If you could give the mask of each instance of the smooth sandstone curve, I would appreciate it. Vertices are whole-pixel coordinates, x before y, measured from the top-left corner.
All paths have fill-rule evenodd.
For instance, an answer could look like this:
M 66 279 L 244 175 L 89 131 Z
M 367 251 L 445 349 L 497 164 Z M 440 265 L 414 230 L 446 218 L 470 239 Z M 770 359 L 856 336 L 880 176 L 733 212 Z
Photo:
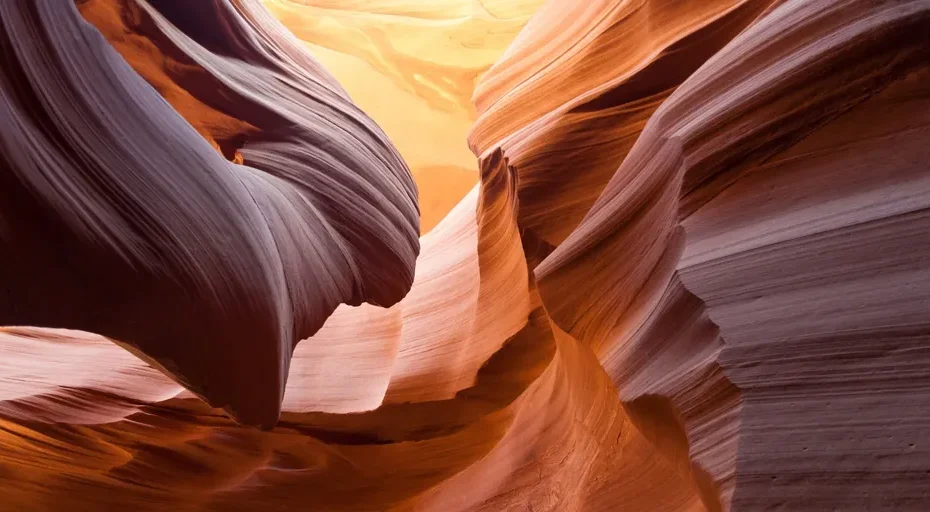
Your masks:
M 930 88 L 930 5 L 920 0 L 595 1 L 552 0 L 544 5 L 475 90 L 480 117 L 471 134 L 481 182 L 422 242 L 410 293 L 390 308 L 340 305 L 318 332 L 295 348 L 278 426 L 266 432 L 244 427 L 105 339 L 77 332 L 22 328 L 0 330 L 2 352 L 18 355 L 0 363 L 0 491 L 17 510 L 68 508 L 162 510 L 553 510 L 920 510 L 926 508 L 927 372 L 927 231 Z M 219 100 L 170 85 L 198 68 L 152 58 L 151 44 L 185 25 L 170 1 L 133 11 L 116 0 L 89 0 L 82 13 L 218 152 L 249 163 L 247 151 L 225 151 L 227 138 L 263 126 Z M 290 54 L 294 46 L 265 44 L 248 61 Z M 251 21 L 267 19 L 255 2 L 234 2 Z M 90 373 L 73 362 L 106 360 L 106 371 Z M 218 56 L 236 30 L 207 43 Z M 136 29 L 149 37 L 125 36 L 126 13 Z M 154 30 L 143 22 L 159 12 L 166 15 Z M 56 372 L 43 372 L 38 361 L 54 361 Z
M 3 2 L 2 145 L 0 205 L 3 209 L 0 267 L 6 292 L 0 296 L 0 324 L 73 328 L 101 334 L 124 344 L 215 405 L 227 408 L 244 422 L 269 426 L 277 419 L 294 344 L 317 331 L 339 303 L 391 305 L 407 294 L 418 249 L 415 189 L 406 166 L 378 128 L 350 103 L 342 91 L 256 2 L 199 2 L 195 14 L 187 2 L 151 2 Z M 141 78 L 80 14 L 96 22 L 142 72 Z M 214 29 L 184 27 L 192 13 L 214 22 Z M 183 118 L 158 93 L 178 105 Z
M 854 456 L 855 445 L 894 427 L 901 417 L 886 416 L 867 427 L 855 428 L 851 413 L 870 396 L 893 396 L 894 385 L 874 383 L 860 353 L 868 344 L 846 346 L 855 331 L 919 344 L 922 322 L 908 316 L 909 307 L 898 306 L 871 314 L 871 304 L 913 295 L 921 304 L 922 287 L 876 290 L 869 300 L 848 292 L 836 294 L 830 310 L 817 306 L 820 296 L 870 276 L 891 281 L 905 276 L 889 254 L 899 250 L 889 224 L 887 242 L 870 254 L 855 248 L 875 235 L 851 228 L 867 220 L 898 217 L 888 206 L 887 193 L 926 178 L 925 155 L 915 150 L 924 139 L 922 98 L 926 82 L 928 4 L 921 2 L 847 2 L 785 2 L 772 8 L 684 82 L 656 112 L 597 202 L 569 238 L 536 271 L 543 299 L 557 325 L 594 345 L 632 413 L 666 446 L 691 463 L 706 503 L 725 508 L 748 509 L 782 506 L 800 510 L 836 506 L 876 509 L 922 505 L 926 499 L 913 483 L 925 469 L 920 463 L 882 471 L 879 458 L 903 457 L 919 443 L 883 446 L 882 450 L 859 459 L 859 469 L 875 466 L 861 497 L 843 491 L 853 477 L 850 463 L 818 464 L 812 455 L 786 459 L 779 435 L 766 424 L 792 418 L 780 435 L 804 435 L 804 420 L 836 460 Z M 824 352 L 833 337 L 848 341 L 833 345 L 834 354 L 860 361 L 846 377 L 874 387 L 850 402 L 836 398 L 840 412 L 815 420 L 799 412 L 784 417 L 775 412 L 801 408 L 800 396 L 839 393 L 809 384 L 802 368 L 776 356 L 802 340 Z M 850 116 L 867 123 L 884 121 L 885 137 L 897 137 L 886 153 L 852 142 L 869 138 L 870 126 L 854 136 Z M 908 101 L 912 108 L 891 119 L 869 108 L 884 95 L 890 105 Z M 916 191 L 898 207 L 918 210 L 926 196 Z M 770 392 L 763 407 L 746 394 L 757 386 Z M 844 425 L 851 430 L 843 442 L 826 439 Z M 791 164 L 777 165 L 782 158 L 797 166 L 797 178 L 787 186 Z M 798 395 L 780 392 L 776 383 L 797 385 Z M 760 352 L 768 340 L 774 361 L 766 362 Z M 779 361 L 780 379 L 762 369 Z M 866 274 L 842 270 L 847 258 Z M 928 435 L 914 422 L 912 440 Z M 852 162 L 874 157 L 871 169 Z M 810 167 L 815 155 L 820 155 L 822 165 Z M 830 278 L 826 268 L 839 264 Z M 720 310 L 721 298 L 732 306 Z M 705 271 L 726 266 L 710 276 Z M 760 428 L 768 437 L 753 434 Z

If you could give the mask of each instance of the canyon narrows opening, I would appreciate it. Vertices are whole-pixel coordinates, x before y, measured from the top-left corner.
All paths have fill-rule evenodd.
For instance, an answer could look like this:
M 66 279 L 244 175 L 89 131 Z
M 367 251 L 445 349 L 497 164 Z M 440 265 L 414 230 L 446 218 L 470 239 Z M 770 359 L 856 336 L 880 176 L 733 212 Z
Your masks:
M 930 501 L 930 267 L 930 2 L 923 0 L 142 0 L 0 0 L 0 511 L 552 511 L 926 510 Z

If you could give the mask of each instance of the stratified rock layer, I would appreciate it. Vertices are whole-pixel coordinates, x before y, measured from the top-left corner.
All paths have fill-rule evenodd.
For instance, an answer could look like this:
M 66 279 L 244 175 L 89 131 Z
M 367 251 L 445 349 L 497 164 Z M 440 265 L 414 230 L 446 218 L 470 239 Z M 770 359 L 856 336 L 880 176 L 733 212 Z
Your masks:
M 927 468 L 915 451 L 930 435 L 930 426 L 904 412 L 925 403 L 925 362 L 919 360 L 928 327 L 920 312 L 929 291 L 920 276 L 927 271 L 921 212 L 930 202 L 921 184 L 927 179 L 926 152 L 928 33 L 930 6 L 923 2 L 784 2 L 772 7 L 691 75 L 657 110 L 583 221 L 536 271 L 544 302 L 557 325 L 594 347 L 634 418 L 676 459 L 688 458 L 707 507 L 757 510 L 784 507 L 792 510 L 924 508 L 929 498 L 921 488 Z M 896 367 L 897 357 L 907 357 L 914 370 Z
M 104 338 L 80 332 L 21 327 L 0 329 L 0 379 L 0 491 L 13 510 L 437 510 L 632 511 L 771 510 L 922 510 L 930 507 L 926 486 L 930 440 L 927 306 L 930 302 L 930 216 L 930 4 L 922 0 L 557 1 L 546 3 L 474 90 L 479 115 L 468 142 L 479 158 L 480 184 L 424 238 L 416 263 L 362 251 L 356 279 L 374 279 L 374 296 L 339 296 L 294 351 L 278 424 L 265 432 L 243 426 Z M 343 175 L 295 165 L 305 153 L 332 155 L 354 176 L 374 175 L 365 194 L 325 205 L 348 213 L 331 221 L 368 241 L 414 250 L 408 223 L 368 224 L 348 203 L 370 205 L 373 219 L 407 219 L 413 198 L 399 162 L 376 128 L 358 134 L 350 128 L 366 122 L 336 85 L 254 1 L 214 0 L 192 11 L 179 1 L 88 0 L 80 12 L 167 102 L 151 102 L 185 129 L 226 172 L 256 169 L 260 176 L 276 176 L 285 168 L 325 177 Z M 286 285 L 324 258 L 307 258 L 308 245 L 287 246 L 270 227 Z M 377 165 L 331 141 L 323 146 L 309 119 L 322 119 L 381 158 Z M 247 208 L 228 214 L 228 222 L 298 230 L 313 217 L 250 218 Z M 4 4 L 3 26 L 17 27 L 7 13 L 75 12 L 48 1 L 27 9 L 25 1 Z M 325 101 L 296 100 L 277 89 L 282 83 L 302 91 L 328 90 Z M 211 16 L 245 21 L 198 33 L 192 20 Z M 37 233 L 19 211 L 0 228 Z M 315 197 L 321 182 L 292 183 L 299 197 Z M 482 2 L 486 12 L 523 8 L 524 2 Z M 235 332 L 254 332 L 256 317 L 239 314 Z M 52 312 L 73 309 L 66 287 Z M 349 4 L 367 17 L 378 9 L 362 1 Z M 275 0 L 292 15 L 302 15 L 300 4 Z M 257 396 L 242 394 L 238 419 Z M 125 81 L 141 82 L 118 58 Z M 5 59 L 21 49 L 6 37 Z M 335 6 L 316 0 L 306 13 Z M 112 302 L 90 302 L 84 307 L 95 312 Z M 389 12 L 413 16 L 396 1 Z M 107 245 L 96 252 L 120 262 Z M 220 287 L 218 301 L 238 297 Z M 194 294 L 191 305 L 216 304 Z M 17 159 L 45 154 L 16 150 Z

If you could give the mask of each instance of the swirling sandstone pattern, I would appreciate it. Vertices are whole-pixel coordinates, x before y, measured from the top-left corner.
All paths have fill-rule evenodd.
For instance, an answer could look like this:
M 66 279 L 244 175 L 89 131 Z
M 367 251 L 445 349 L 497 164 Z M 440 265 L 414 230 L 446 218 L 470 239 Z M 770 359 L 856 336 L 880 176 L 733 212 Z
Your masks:
M 790 510 L 924 508 L 926 468 L 916 451 L 930 436 L 926 423 L 906 420 L 898 404 L 868 405 L 884 399 L 925 406 L 926 392 L 905 393 L 895 369 L 898 352 L 919 360 L 927 334 L 925 273 L 928 269 L 920 219 L 930 200 L 920 184 L 927 179 L 927 75 L 930 4 L 919 2 L 783 2 L 772 7 L 678 87 L 656 112 L 580 225 L 536 271 L 543 299 L 556 324 L 593 346 L 632 414 L 674 458 L 689 459 L 706 504 L 753 510 L 783 507 Z M 915 368 L 915 386 L 928 375 Z
M 13 123 L 4 123 L 0 197 L 4 295 L 0 324 L 79 328 L 131 344 L 148 356 L 144 361 L 96 334 L 31 327 L 0 328 L 0 509 L 21 510 L 483 510 L 487 511 L 918 510 L 928 509 L 930 334 L 930 3 L 919 0 L 548 1 L 475 88 L 476 121 L 467 142 L 478 157 L 480 183 L 417 246 L 414 189 L 393 147 L 291 35 L 254 1 L 87 0 L 78 4 L 17 0 L 2 4 L 3 105 Z M 431 17 L 400 2 L 343 2 L 342 21 L 374 27 L 370 13 Z M 338 7 L 331 2 L 266 2 L 284 21 Z M 381 62 L 393 73 L 438 77 L 395 56 Z M 479 3 L 502 18 L 530 4 L 500 0 Z M 334 37 L 322 20 L 297 36 L 310 41 Z M 346 37 L 333 45 L 366 56 L 373 50 Z M 290 369 L 244 371 L 272 360 L 288 362 Z M 234 420 L 184 388 L 232 411 Z M 86 87 L 93 76 L 115 77 L 98 87 Z M 443 86 L 422 95 L 441 102 Z M 177 366 L 147 364 L 181 357 Z M 245 190 L 255 201 L 233 203 Z
M 339 303 L 393 305 L 408 291 L 418 250 L 415 190 L 404 164 L 375 124 L 353 107 L 339 87 L 255 4 L 198 3 L 194 12 L 186 2 L 133 3 L 92 1 L 80 3 L 81 10 L 113 40 L 113 48 L 83 19 L 74 4 L 57 1 L 3 1 L 2 144 L 0 200 L 4 220 L 0 272 L 5 292 L 0 298 L 0 324 L 78 328 L 118 340 L 157 364 L 214 405 L 226 407 L 244 422 L 271 426 L 276 422 L 294 343 L 316 332 Z M 191 16 L 214 21 L 214 31 L 190 28 Z M 112 48 L 128 54 L 139 75 Z

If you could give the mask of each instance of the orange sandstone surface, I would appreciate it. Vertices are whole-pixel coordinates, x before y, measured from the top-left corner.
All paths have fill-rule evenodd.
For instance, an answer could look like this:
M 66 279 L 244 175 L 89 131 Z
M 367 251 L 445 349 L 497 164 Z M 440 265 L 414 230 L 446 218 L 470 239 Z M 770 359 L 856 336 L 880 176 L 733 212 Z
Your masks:
M 0 8 L 0 511 L 597 511 L 930 510 L 930 34 L 930 3 L 922 0 L 443 0 L 432 3 L 409 0 L 6 0 Z

